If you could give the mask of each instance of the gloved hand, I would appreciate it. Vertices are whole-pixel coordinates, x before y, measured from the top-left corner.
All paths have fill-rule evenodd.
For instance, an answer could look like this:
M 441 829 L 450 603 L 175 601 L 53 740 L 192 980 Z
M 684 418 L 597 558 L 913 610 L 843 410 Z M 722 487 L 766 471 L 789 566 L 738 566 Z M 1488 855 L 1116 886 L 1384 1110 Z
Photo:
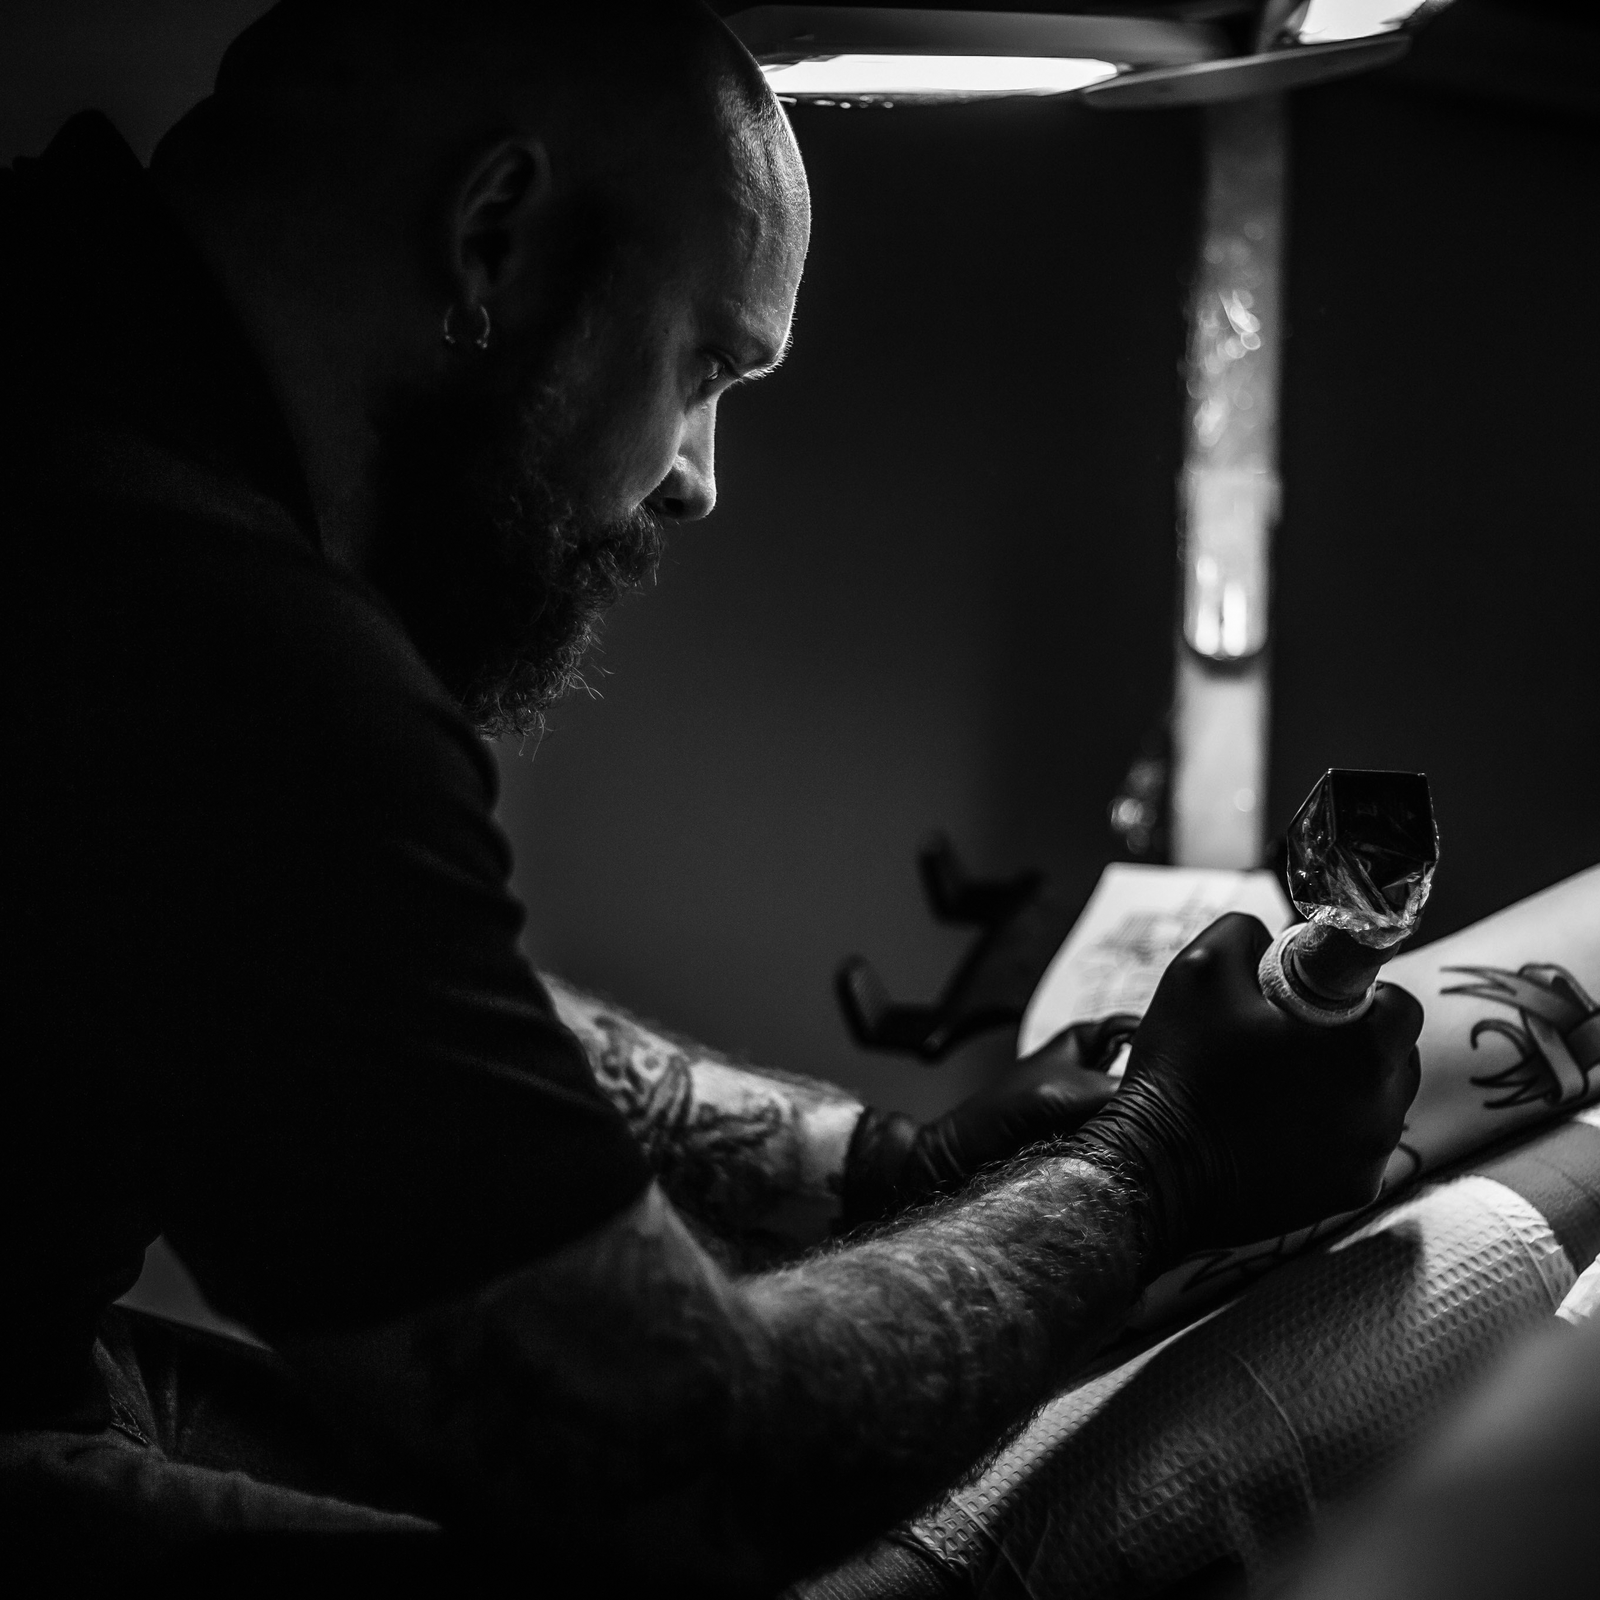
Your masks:
M 886 1218 L 909 1206 L 958 1189 L 981 1168 L 1011 1159 L 1030 1145 L 1067 1136 L 1083 1126 L 1114 1094 L 1118 1083 L 1105 1073 L 1138 1024 L 1138 1017 L 1120 1014 L 1070 1027 L 1007 1071 L 998 1083 L 968 1098 L 944 1116 L 921 1126 L 904 1114 L 867 1108 L 857 1124 L 847 1156 L 843 1182 L 842 1231 Z
M 1174 1263 L 1195 1249 L 1255 1242 L 1361 1207 L 1374 1199 L 1418 1085 L 1421 1067 L 1414 1047 L 1424 1016 L 1416 999 L 1397 986 L 1380 983 L 1371 1009 L 1355 1023 L 1331 1027 L 1308 1024 L 1279 1011 L 1260 991 L 1256 969 L 1270 937 L 1258 919 L 1234 912 L 1214 923 L 1171 962 L 1137 1031 L 1121 1089 L 1065 1148 L 1128 1173 L 1148 1197 L 1154 1270 Z

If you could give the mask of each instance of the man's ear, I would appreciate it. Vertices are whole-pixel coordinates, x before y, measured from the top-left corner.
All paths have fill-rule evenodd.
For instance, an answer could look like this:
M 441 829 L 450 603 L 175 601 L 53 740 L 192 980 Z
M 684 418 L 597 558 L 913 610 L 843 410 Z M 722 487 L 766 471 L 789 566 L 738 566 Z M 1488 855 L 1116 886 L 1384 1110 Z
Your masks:
M 468 304 L 482 304 L 520 274 L 533 251 L 535 238 L 547 214 L 553 186 L 550 158 L 543 141 L 529 136 L 503 140 L 482 155 L 463 183 L 452 216 L 449 244 L 452 271 Z

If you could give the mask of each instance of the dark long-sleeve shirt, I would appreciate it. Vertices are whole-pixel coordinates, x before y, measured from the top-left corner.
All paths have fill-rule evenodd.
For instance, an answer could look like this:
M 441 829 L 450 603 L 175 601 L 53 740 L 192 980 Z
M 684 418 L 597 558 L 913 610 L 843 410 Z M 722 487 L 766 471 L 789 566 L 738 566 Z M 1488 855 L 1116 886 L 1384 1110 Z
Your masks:
M 596 1226 L 639 1194 L 646 1163 L 517 947 L 524 912 L 508 890 L 509 850 L 493 820 L 494 766 L 378 595 L 323 554 L 287 429 L 225 302 L 108 122 L 88 114 L 71 121 L 44 156 L 0 175 L 0 520 L 6 566 L 6 1034 L 0 1084 L 0 1399 L 12 1416 L 46 1412 L 72 1395 L 101 1309 L 132 1282 L 149 1239 L 166 1232 L 219 1308 L 272 1336 L 389 1315 L 487 1280 Z

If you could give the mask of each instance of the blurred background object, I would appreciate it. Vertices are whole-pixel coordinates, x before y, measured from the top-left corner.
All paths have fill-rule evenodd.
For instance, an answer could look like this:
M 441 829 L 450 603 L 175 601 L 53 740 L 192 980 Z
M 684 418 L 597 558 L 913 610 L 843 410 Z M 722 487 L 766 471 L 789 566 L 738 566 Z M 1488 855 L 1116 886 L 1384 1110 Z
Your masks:
M 1577 1335 L 1561 1326 L 1519 1346 L 1398 1479 L 1385 1484 L 1381 1503 L 1375 1498 L 1292 1592 L 1292 1600 L 1575 1600 L 1595 1594 L 1596 1578 L 1591 1516 L 1600 1487 L 1600 1327 L 1590 1324 Z
M 108 114 L 142 159 L 147 160 L 161 134 L 210 89 L 224 49 L 248 24 L 270 9 L 271 0 L 7 0 L 0 12 L 0 162 L 41 150 L 69 115 L 91 106 Z

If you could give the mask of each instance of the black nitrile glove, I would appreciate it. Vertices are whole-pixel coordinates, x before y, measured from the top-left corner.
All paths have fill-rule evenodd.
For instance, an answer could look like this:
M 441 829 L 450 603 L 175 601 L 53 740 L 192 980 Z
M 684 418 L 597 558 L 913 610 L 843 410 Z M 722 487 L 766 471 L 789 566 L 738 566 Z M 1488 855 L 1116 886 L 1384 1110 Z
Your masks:
M 1148 1198 L 1152 1272 L 1173 1264 L 1195 1249 L 1254 1243 L 1366 1205 L 1374 1199 L 1419 1082 L 1420 1066 L 1415 1047 L 1423 1009 L 1406 990 L 1380 982 L 1372 1008 L 1357 1021 L 1339 1026 L 1316 1026 L 1288 1015 L 1262 996 L 1256 970 L 1270 937 L 1256 918 L 1233 912 L 1198 936 L 1167 968 L 1136 1035 L 1120 1092 L 1066 1144 L 1066 1151 L 1128 1174 Z
M 886 1218 L 912 1205 L 958 1189 L 982 1168 L 1014 1158 L 1021 1150 L 1043 1141 L 1063 1138 L 1079 1129 L 1112 1097 L 1118 1085 L 1105 1072 L 1139 1023 L 1137 1016 L 1117 1015 L 1070 1027 L 1009 1069 L 998 1083 L 968 1098 L 945 1115 L 921 1126 L 903 1113 L 866 1108 L 851 1139 L 844 1174 L 841 1231 Z

